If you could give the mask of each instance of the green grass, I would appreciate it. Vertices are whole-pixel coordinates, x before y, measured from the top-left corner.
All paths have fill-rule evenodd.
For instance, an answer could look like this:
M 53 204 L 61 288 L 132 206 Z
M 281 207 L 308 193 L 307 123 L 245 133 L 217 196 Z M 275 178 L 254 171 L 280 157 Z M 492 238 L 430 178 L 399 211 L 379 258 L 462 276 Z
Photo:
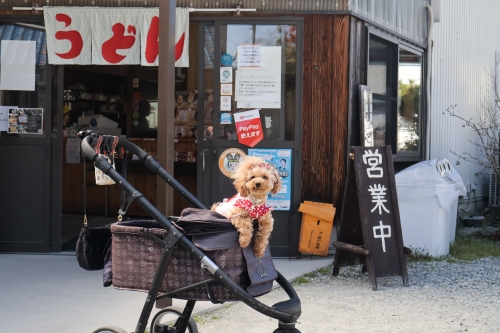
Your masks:
M 332 265 L 327 265 L 329 266 L 324 267 L 312 272 L 304 274 L 296 279 L 293 284 L 296 285 L 303 285 L 309 283 L 313 277 L 323 275 L 331 275 L 332 273 Z
M 428 252 L 423 250 L 419 248 L 413 248 L 410 250 L 412 250 L 411 254 L 407 256 L 407 261 L 410 262 L 429 262 L 442 259 L 441 257 L 437 258 L 436 257 L 432 257 Z
M 486 257 L 500 257 L 500 245 L 496 242 L 484 237 L 474 236 L 470 236 L 466 237 L 462 236 L 457 236 L 455 241 L 450 247 L 450 256 L 456 259 L 461 260 L 465 260 L 469 261 Z
M 417 262 L 415 261 L 425 262 L 440 261 L 455 262 L 463 260 L 469 261 L 487 257 L 496 257 L 500 256 L 500 244 L 485 237 L 475 236 L 463 236 L 457 235 L 454 243 L 451 244 L 450 248 L 449 255 L 445 256 L 435 257 L 430 256 L 429 253 L 420 249 L 416 249 L 412 248 L 412 253 L 407 258 L 408 262 Z
M 200 315 L 193 315 L 192 319 L 193 317 L 193 319 L 196 323 L 200 323 L 203 322 L 203 317 Z

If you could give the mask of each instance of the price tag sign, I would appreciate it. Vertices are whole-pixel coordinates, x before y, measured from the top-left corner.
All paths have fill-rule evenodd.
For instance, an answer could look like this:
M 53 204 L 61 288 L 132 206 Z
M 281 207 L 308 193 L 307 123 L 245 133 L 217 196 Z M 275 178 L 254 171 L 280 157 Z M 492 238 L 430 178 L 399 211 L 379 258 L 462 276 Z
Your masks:
M 255 109 L 234 114 L 235 121 L 237 133 L 239 143 L 250 147 L 254 147 L 257 143 L 261 141 L 263 138 L 262 126 L 260 117 L 259 110 Z

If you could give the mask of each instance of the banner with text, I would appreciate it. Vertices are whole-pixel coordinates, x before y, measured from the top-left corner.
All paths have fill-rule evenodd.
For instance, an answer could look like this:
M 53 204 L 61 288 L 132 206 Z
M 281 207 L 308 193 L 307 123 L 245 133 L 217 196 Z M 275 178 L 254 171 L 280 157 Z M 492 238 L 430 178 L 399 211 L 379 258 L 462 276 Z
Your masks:
M 98 64 L 114 64 L 118 65 L 133 64 L 141 64 L 145 66 L 158 66 L 159 38 L 159 17 L 158 8 L 116 8 L 56 7 L 44 6 L 44 15 L 47 37 L 48 64 L 77 64 L 81 65 Z M 189 8 L 177 8 L 175 34 L 176 38 L 175 57 L 175 67 L 189 67 L 189 62 L 188 38 L 189 34 Z

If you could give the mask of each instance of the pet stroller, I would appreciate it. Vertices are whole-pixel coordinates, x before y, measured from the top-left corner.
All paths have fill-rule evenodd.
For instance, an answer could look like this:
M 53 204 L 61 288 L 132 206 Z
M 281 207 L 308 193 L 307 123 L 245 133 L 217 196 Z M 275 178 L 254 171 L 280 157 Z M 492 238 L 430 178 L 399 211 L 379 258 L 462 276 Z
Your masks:
M 126 195 L 125 204 L 129 205 L 134 200 L 155 220 L 116 223 L 111 226 L 113 241 L 111 255 L 113 268 L 122 269 L 113 273 L 113 286 L 124 289 L 148 291 L 147 297 L 134 333 L 144 333 L 147 327 L 150 315 L 156 300 L 157 305 L 168 298 L 178 298 L 187 300 L 185 308 L 181 310 L 166 308 L 158 312 L 151 322 L 150 333 L 197 332 L 196 324 L 191 316 L 196 301 L 210 300 L 214 303 L 222 303 L 227 300 L 239 300 L 262 314 L 278 320 L 278 327 L 273 333 L 301 333 L 294 326 L 301 313 L 301 305 L 299 297 L 291 285 L 279 272 L 275 272 L 277 282 L 287 294 L 290 299 L 268 306 L 253 297 L 269 292 L 272 286 L 272 280 L 266 285 L 253 284 L 256 274 L 262 277 L 268 276 L 261 265 L 266 256 L 274 269 L 268 248 L 263 258 L 254 258 L 251 244 L 246 250 L 239 248 L 237 232 L 228 220 L 216 213 L 212 212 L 162 168 L 156 160 L 139 147 L 124 139 L 88 131 L 78 134 L 82 139 L 82 150 L 85 156 L 94 162 L 95 166 L 111 178 Z M 139 157 L 141 162 L 165 181 L 194 207 L 185 209 L 179 218 L 165 216 L 116 171 L 96 146 L 111 152 L 110 147 L 118 146 Z M 246 267 L 230 272 L 230 265 L 220 259 L 235 248 L 236 241 L 236 255 L 226 255 L 237 259 L 240 252 L 246 259 Z M 181 260 L 187 264 L 191 263 L 190 270 L 202 278 L 188 280 L 180 284 L 176 273 L 184 267 L 178 267 Z M 127 284 L 127 279 L 123 277 L 123 266 L 125 262 L 132 265 L 126 271 L 134 272 L 139 282 L 135 284 Z M 163 326 L 160 322 L 161 317 L 171 312 L 178 316 L 173 326 Z M 121 333 L 127 332 L 119 327 L 108 326 L 97 329 L 94 333 L 104 332 Z M 156 251 L 156 257 L 147 252 L 141 260 L 142 251 Z M 135 257 L 142 267 L 132 267 Z M 132 256 L 129 258 L 119 257 L 119 254 Z M 126 241 L 139 242 L 133 246 Z M 190 255 L 179 260 L 179 256 Z M 228 251 L 225 247 L 232 247 Z M 169 279 L 176 279 L 175 283 Z

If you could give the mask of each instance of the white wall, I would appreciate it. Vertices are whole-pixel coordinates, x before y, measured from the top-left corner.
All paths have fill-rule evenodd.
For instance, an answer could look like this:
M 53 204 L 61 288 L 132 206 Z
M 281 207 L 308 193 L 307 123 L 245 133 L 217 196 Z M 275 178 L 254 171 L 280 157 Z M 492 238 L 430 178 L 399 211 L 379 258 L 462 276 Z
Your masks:
M 484 169 L 472 163 L 460 160 L 449 151 L 452 150 L 458 153 L 467 152 L 476 153 L 476 148 L 468 140 L 475 141 L 477 137 L 470 129 L 462 127 L 463 122 L 446 114 L 446 108 L 456 104 L 455 112 L 466 118 L 472 117 L 476 119 L 481 116 L 480 105 L 485 96 L 489 79 L 489 71 L 494 70 L 495 62 L 495 50 L 500 50 L 500 0 L 441 0 L 440 22 L 434 23 L 433 36 L 431 98 L 431 107 L 430 158 L 447 158 L 462 177 L 465 184 L 471 183 L 477 186 L 476 195 L 488 195 L 488 187 L 483 185 L 483 178 L 473 175 Z

